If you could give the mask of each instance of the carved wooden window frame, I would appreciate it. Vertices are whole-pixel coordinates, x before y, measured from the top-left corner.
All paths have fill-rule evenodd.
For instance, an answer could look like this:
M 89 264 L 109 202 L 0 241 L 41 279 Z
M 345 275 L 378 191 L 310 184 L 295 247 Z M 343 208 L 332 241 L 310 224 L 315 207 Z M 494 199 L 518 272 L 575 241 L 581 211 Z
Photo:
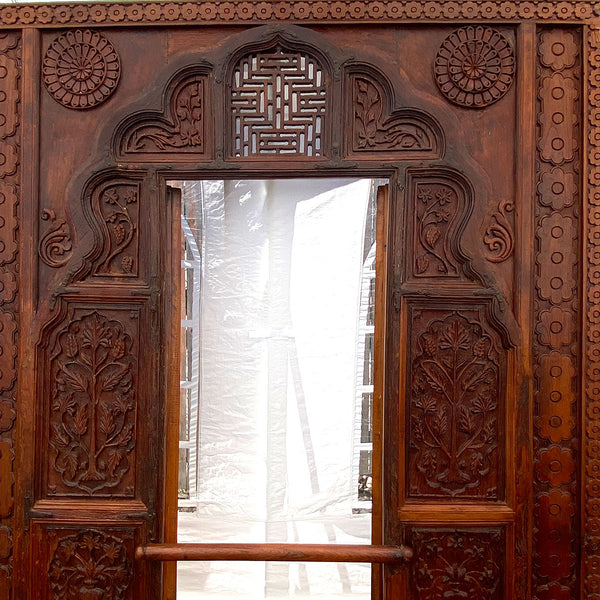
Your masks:
M 4 392 L 0 425 L 0 509 L 2 549 L 0 556 L 0 585 L 7 585 L 26 598 L 24 570 L 17 570 L 13 581 L 13 564 L 22 564 L 30 540 L 21 524 L 36 518 L 44 523 L 43 506 L 30 506 L 36 500 L 28 495 L 28 483 L 19 477 L 32 467 L 18 450 L 31 434 L 33 423 L 19 420 L 16 407 L 35 395 L 35 378 L 28 378 L 38 359 L 29 342 L 35 332 L 29 320 L 36 295 L 34 278 L 27 275 L 37 269 L 37 248 L 27 243 L 28 238 L 49 241 L 39 258 L 53 267 L 60 266 L 71 251 L 67 221 L 50 210 L 42 214 L 37 185 L 38 122 L 40 85 L 38 69 L 41 31 L 132 26 L 240 25 L 290 22 L 301 26 L 378 23 L 514 24 L 518 29 L 519 43 L 531 52 L 537 43 L 536 26 L 572 27 L 580 37 L 581 59 L 581 183 L 582 254 L 581 279 L 581 323 L 584 331 L 577 387 L 581 390 L 580 421 L 576 426 L 581 432 L 580 447 L 581 532 L 580 575 L 581 597 L 600 598 L 600 575 L 597 568 L 600 507 L 598 476 L 600 417 L 600 389 L 597 383 L 598 310 L 600 291 L 597 275 L 598 222 L 595 208 L 600 202 L 600 187 L 598 106 L 600 95 L 600 23 L 592 2 L 499 2 L 403 1 L 383 3 L 377 1 L 252 3 L 233 0 L 227 3 L 199 3 L 149 2 L 134 4 L 44 5 L 11 5 L 0 8 L 0 24 L 4 32 L 0 49 L 7 92 L 0 102 L 9 118 L 0 129 L 0 147 L 4 158 L 0 170 L 3 201 L 0 207 L 2 248 L 0 256 L 2 263 L 1 319 L 3 332 L 2 375 L 0 383 Z M 115 532 L 125 532 L 122 536 L 132 549 L 134 537 L 147 525 L 143 516 L 126 524 L 114 519 L 100 543 L 109 544 Z M 519 188 L 522 195 L 535 195 L 536 157 L 542 165 L 547 158 L 521 155 L 517 157 L 523 172 Z M 531 140 L 535 139 L 536 108 L 533 103 L 521 105 L 523 133 Z M 516 586 L 518 597 L 526 598 L 533 592 L 526 573 Z M 537 593 L 569 594 L 561 584 L 551 583 Z M 527 466 L 533 457 L 524 447 L 514 459 Z M 535 69 L 552 68 L 552 65 L 517 65 L 535 76 Z M 77 543 L 82 521 L 67 536 Z M 428 530 L 417 531 L 417 538 L 427 541 Z M 538 220 L 552 219 L 551 206 Z M 564 494 L 555 493 L 556 506 L 560 507 Z M 91 263 L 70 276 L 77 279 Z M 534 238 L 535 232 L 522 230 L 522 236 Z M 542 492 L 544 502 L 550 501 L 552 492 Z M 541 306 L 540 314 L 554 310 Z M 77 296 L 72 296 L 73 306 L 77 310 Z M 38 216 L 44 221 L 38 232 Z M 524 527 L 532 527 L 525 516 Z M 546 161 L 551 175 L 552 161 Z M 66 292 L 57 289 L 57 297 Z

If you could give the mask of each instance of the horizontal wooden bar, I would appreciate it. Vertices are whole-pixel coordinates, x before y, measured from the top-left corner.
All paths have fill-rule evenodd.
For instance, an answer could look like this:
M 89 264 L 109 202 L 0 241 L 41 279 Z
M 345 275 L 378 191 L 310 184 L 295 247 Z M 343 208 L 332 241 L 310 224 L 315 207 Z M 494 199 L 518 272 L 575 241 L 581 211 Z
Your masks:
M 184 544 L 150 544 L 136 548 L 136 558 L 154 561 L 274 561 L 325 562 L 401 563 L 410 561 L 413 555 L 412 548 L 405 546 L 363 545 L 341 544 L 245 544 L 223 543 L 219 544 L 197 543 L 188 543 Z

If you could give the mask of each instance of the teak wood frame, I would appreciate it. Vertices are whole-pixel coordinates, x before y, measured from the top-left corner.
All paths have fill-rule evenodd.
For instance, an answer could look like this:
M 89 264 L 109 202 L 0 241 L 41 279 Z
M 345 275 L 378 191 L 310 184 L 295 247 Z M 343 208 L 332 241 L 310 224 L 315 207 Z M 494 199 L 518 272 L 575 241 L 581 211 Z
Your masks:
M 138 254 L 122 254 L 124 272 L 117 273 L 111 259 L 111 232 L 100 222 L 113 216 L 103 211 L 102 195 L 154 198 L 145 214 L 135 213 L 140 226 L 169 221 L 163 183 L 174 171 L 178 176 L 299 175 L 318 168 L 322 173 L 377 172 L 393 177 L 391 204 L 399 206 L 407 161 L 396 156 L 385 135 L 373 138 L 377 152 L 365 152 L 348 133 L 319 160 L 252 160 L 239 164 L 217 143 L 202 160 L 178 148 L 157 160 L 129 161 L 113 152 L 113 133 L 124 119 L 145 108 L 152 127 L 166 127 L 161 113 L 170 76 L 192 66 L 199 77 L 253 40 L 249 26 L 272 24 L 285 37 L 289 24 L 302 26 L 312 49 L 333 58 L 333 70 L 349 64 L 336 93 L 356 74 L 366 78 L 387 101 L 382 127 L 415 115 L 401 112 L 399 80 L 378 76 L 395 65 L 376 40 L 410 27 L 416 44 L 420 30 L 431 32 L 436 44 L 468 23 L 499 29 L 515 49 L 516 69 L 511 91 L 493 106 L 514 102 L 514 182 L 511 210 L 497 210 L 492 233 L 506 217 L 513 226 L 515 267 L 507 299 L 518 326 L 488 311 L 495 301 L 478 290 L 493 289 L 506 299 L 501 267 L 488 266 L 493 276 L 472 287 L 463 322 L 443 312 L 457 303 L 457 285 L 428 284 L 411 265 L 399 265 L 395 256 L 407 246 L 406 214 L 390 212 L 386 333 L 387 357 L 400 357 L 393 367 L 386 366 L 385 405 L 406 418 L 383 422 L 386 453 L 384 504 L 399 509 L 381 534 L 386 539 L 409 542 L 415 549 L 416 566 L 409 572 L 386 576 L 386 597 L 392 598 L 408 589 L 414 597 L 432 598 L 441 591 L 435 570 L 467 560 L 461 545 L 481 557 L 467 567 L 487 580 L 472 595 L 493 598 L 600 598 L 600 488 L 597 469 L 600 464 L 599 306 L 600 104 L 600 24 L 593 2 L 372 1 L 234 2 L 104 4 L 10 5 L 0 9 L 4 123 L 0 127 L 1 228 L 0 319 L 2 326 L 0 444 L 0 592 L 7 598 L 67 598 L 73 593 L 92 595 L 104 580 L 106 598 L 154 598 L 159 574 L 134 561 L 135 547 L 161 537 L 164 497 L 161 434 L 164 415 L 143 398 L 166 388 L 159 358 L 137 352 L 140 347 L 164 348 L 165 330 L 158 310 L 165 264 L 146 234 L 138 236 Z M 484 504 L 471 498 L 445 505 L 421 497 L 429 484 L 421 479 L 407 490 L 406 472 L 416 468 L 399 436 L 421 414 L 408 379 L 411 365 L 424 365 L 424 345 L 439 335 L 443 324 L 477 333 L 505 357 L 488 361 L 507 376 L 502 383 L 506 401 L 503 437 L 504 496 Z M 125 369 L 136 382 L 139 373 L 153 373 L 135 392 L 134 404 L 123 404 L 119 427 L 133 430 L 135 448 L 123 436 L 124 454 L 132 460 L 104 473 L 115 494 L 85 474 L 52 474 L 41 460 L 61 453 L 43 446 L 51 436 L 49 403 L 62 400 L 49 380 L 63 378 L 65 357 L 81 358 L 80 331 L 104 330 L 114 369 Z M 68 110 L 49 97 L 42 81 L 42 59 L 60 34 L 84 29 L 109 39 L 130 68 L 133 54 L 143 61 L 144 39 L 157 36 L 168 57 L 153 88 L 138 88 L 143 77 L 125 69 L 89 102 L 107 99 L 118 82 L 120 96 L 91 109 L 101 129 L 85 116 L 78 121 L 90 146 L 86 154 L 76 155 L 81 144 L 66 127 Z M 86 549 L 104 573 L 93 585 L 60 578 L 70 569 L 68 548 Z M 549 133 L 548 110 L 570 121 L 569 138 L 575 140 L 573 158 L 563 161 Z M 550 57 L 542 36 L 557 43 L 575 42 L 577 60 L 568 65 Z M 449 252 L 464 282 L 474 282 L 464 258 L 473 258 L 479 272 L 483 262 L 470 244 L 466 252 Z M 571 102 L 556 106 L 544 82 L 563 80 Z M 455 148 L 450 167 L 474 173 L 472 164 Z M 560 254 L 567 260 L 560 286 L 551 258 Z M 546 186 L 556 186 L 559 169 L 568 192 L 545 196 Z M 572 229 L 572 240 L 553 243 L 555 227 Z M 459 132 L 444 122 L 445 143 L 454 148 Z M 201 32 L 193 61 L 180 49 Z M 413 92 L 408 105 L 435 111 L 436 101 L 420 102 Z M 135 417 L 148 409 L 149 420 L 138 439 Z M 467 215 L 465 224 L 448 235 L 459 239 L 474 220 Z M 222 106 L 215 104 L 213 123 L 226 123 Z M 350 49 L 349 32 L 364 40 L 361 48 Z M 140 269 L 138 284 L 125 284 L 133 269 Z M 494 554 L 498 543 L 508 550 L 505 559 Z M 208 123 L 205 140 L 218 134 Z M 116 74 L 109 48 L 104 58 Z M 52 143 L 57 130 L 65 147 Z M 168 231 L 145 229 L 167 239 Z M 418 569 L 430 569 L 426 579 L 419 578 Z M 485 183 L 474 181 L 478 198 Z M 418 498 L 399 507 L 408 494 Z M 115 382 L 127 394 L 123 377 Z

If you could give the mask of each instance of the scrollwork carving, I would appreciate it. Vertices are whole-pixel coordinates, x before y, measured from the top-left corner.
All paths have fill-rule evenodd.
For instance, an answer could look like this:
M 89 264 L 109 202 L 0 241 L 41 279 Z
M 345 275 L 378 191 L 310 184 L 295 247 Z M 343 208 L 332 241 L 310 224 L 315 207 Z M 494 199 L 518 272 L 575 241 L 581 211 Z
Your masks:
M 411 355 L 410 445 L 408 480 L 410 497 L 436 496 L 498 498 L 498 450 L 501 407 L 501 366 L 500 353 L 494 338 L 472 314 L 468 318 L 457 311 L 428 321 L 423 315 L 411 336 L 414 340 Z
M 42 214 L 42 219 L 51 223 L 51 224 L 40 240 L 39 252 L 40 257 L 48 266 L 56 268 L 63 266 L 67 263 L 71 255 L 72 243 L 69 229 L 65 220 L 57 218 L 55 211 L 47 209 L 43 209 Z
M 479 25 L 461 28 L 449 35 L 442 44 L 436 56 L 434 69 L 437 85 L 446 98 L 457 105 L 469 108 L 483 108 L 496 102 L 508 92 L 512 84 L 515 68 L 515 61 L 512 49 L 507 39 L 499 32 L 489 27 Z
M 120 76 L 120 59 L 114 47 L 100 32 L 89 30 L 74 30 L 59 36 L 50 46 L 46 52 L 42 66 L 43 81 L 50 95 L 59 103 L 69 108 L 80 109 L 91 108 L 105 101 L 116 89 Z
M 136 402 L 135 379 L 135 355 L 132 338 L 122 323 L 94 311 L 73 322 L 59 334 L 51 365 L 53 383 L 50 414 L 50 445 L 54 452 L 53 465 L 67 489 L 72 488 L 91 494 L 103 488 L 118 486 L 130 467 L 130 456 L 135 446 Z
M 499 263 L 508 260 L 512 254 L 514 249 L 514 241 L 512 231 L 512 226 L 508 219 L 508 214 L 513 212 L 514 206 L 512 201 L 508 200 L 504 200 L 499 203 L 497 212 L 492 215 L 490 224 L 486 230 L 485 235 L 483 240 L 489 251 L 487 252 L 486 257 L 490 262 Z
M 132 567 L 122 540 L 112 535 L 93 529 L 89 529 L 61 538 L 55 550 L 48 569 L 49 584 L 55 600 L 74 600 L 75 598 L 83 600 L 124 600 L 132 577 Z

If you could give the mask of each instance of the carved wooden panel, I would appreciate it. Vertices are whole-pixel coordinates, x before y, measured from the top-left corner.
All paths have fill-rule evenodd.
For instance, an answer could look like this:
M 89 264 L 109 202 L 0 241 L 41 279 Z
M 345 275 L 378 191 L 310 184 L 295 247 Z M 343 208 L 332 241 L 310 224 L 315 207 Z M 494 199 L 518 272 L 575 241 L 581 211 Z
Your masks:
M 324 137 L 327 125 L 327 94 L 329 74 L 317 57 L 306 51 L 290 50 L 278 42 L 274 47 L 250 53 L 242 57 L 233 68 L 231 76 L 231 129 L 233 141 L 232 155 L 239 158 L 262 156 L 321 157 L 324 153 Z
M 132 600 L 138 597 L 139 585 L 136 576 L 137 567 L 134 556 L 135 546 L 139 542 L 141 531 L 138 523 L 124 525 L 112 522 L 74 523 L 35 521 L 32 525 L 33 538 L 36 546 L 34 550 L 39 568 L 31 577 L 35 580 L 35 600 Z
M 140 183 L 124 180 L 110 180 L 99 185 L 93 192 L 91 201 L 93 214 L 97 226 L 100 230 L 102 235 L 102 242 L 98 258 L 94 261 L 93 272 L 94 276 L 102 276 L 122 278 L 128 278 L 137 277 L 139 273 L 139 245 Z
M 577 574 L 575 566 L 579 546 L 576 531 L 576 515 L 578 503 L 577 470 L 578 371 L 580 358 L 577 346 L 579 301 L 577 274 L 580 262 L 578 212 L 576 205 L 579 198 L 578 159 L 581 142 L 579 93 L 581 66 L 578 49 L 579 39 L 576 33 L 567 30 L 545 29 L 538 34 L 538 128 L 536 236 L 536 259 L 537 267 L 535 303 L 536 322 L 534 351 L 535 359 L 535 437 L 534 584 L 536 598 L 554 597 L 577 598 Z
M 355 73 L 350 76 L 346 92 L 351 100 L 351 117 L 352 129 L 350 153 L 360 153 L 362 157 L 370 154 L 379 155 L 384 152 L 396 159 L 434 158 L 444 155 L 444 137 L 439 125 L 429 114 L 415 108 L 404 108 L 391 111 L 389 105 L 392 96 L 389 86 L 384 86 L 373 77 L 362 73 Z
M 139 307 L 121 308 L 108 308 L 76 311 L 69 322 L 61 325 L 56 334 L 48 359 L 49 380 L 47 417 L 49 457 L 44 461 L 47 465 L 46 496 L 95 496 L 130 497 L 134 495 L 135 474 L 136 421 L 139 389 L 138 357 L 139 349 Z
M 407 453 L 406 488 L 408 498 L 460 498 L 498 500 L 504 499 L 504 404 L 505 355 L 499 337 L 487 321 L 485 305 L 475 303 L 445 307 L 441 305 L 433 306 L 411 303 L 408 309 L 409 333 L 407 395 Z
M 416 280 L 429 279 L 472 279 L 476 278 L 461 244 L 461 236 L 471 214 L 473 201 L 471 187 L 463 177 L 456 173 L 443 169 L 429 169 L 425 171 L 410 170 L 408 175 L 407 190 L 408 217 L 406 222 L 408 243 L 407 262 L 407 278 Z
M 197 160 L 209 155 L 210 147 L 209 135 L 212 129 L 209 117 L 211 113 L 209 78 L 204 72 L 191 72 L 186 71 L 174 78 L 174 83 L 168 86 L 163 112 L 145 112 L 128 119 L 122 133 L 118 133 L 117 152 L 122 158 L 139 161 L 163 161 L 172 157 L 182 160 L 190 159 Z
M 13 547 L 14 474 L 13 470 L 16 408 L 17 340 L 19 316 L 19 300 L 18 296 L 19 274 L 18 256 L 19 248 L 19 234 L 17 217 L 20 198 L 21 104 L 21 64 L 22 56 L 21 35 L 17 32 L 2 32 L 0 36 L 0 342 L 0 587 L 2 600 L 8 597 L 12 579 Z
M 410 543 L 415 552 L 415 559 L 410 568 L 410 576 L 412 597 L 422 600 L 439 600 L 443 598 L 463 598 L 471 600 L 500 600 L 504 599 L 505 541 L 505 531 L 501 528 L 488 528 L 438 529 L 419 527 L 411 530 L 409 534 Z

